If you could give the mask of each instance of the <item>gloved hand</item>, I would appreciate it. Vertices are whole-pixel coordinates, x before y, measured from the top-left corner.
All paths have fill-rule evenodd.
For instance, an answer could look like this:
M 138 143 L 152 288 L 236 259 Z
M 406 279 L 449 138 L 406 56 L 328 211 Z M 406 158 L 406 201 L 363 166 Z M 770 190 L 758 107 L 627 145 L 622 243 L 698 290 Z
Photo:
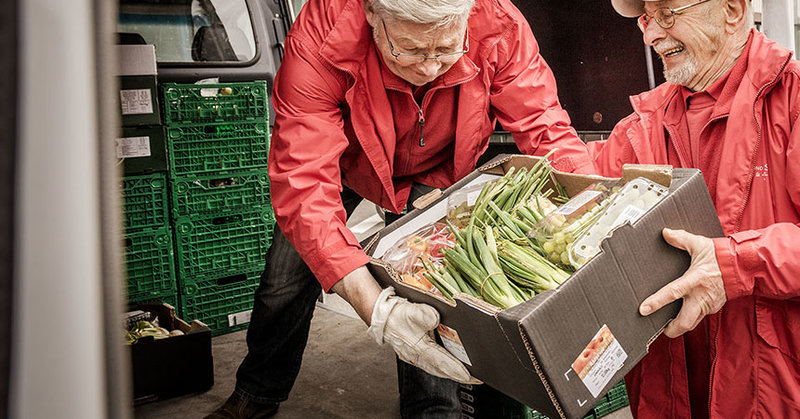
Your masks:
M 372 313 L 371 324 L 367 332 L 379 345 L 386 343 L 391 345 L 401 360 L 418 367 L 430 374 L 435 376 L 453 380 L 465 384 L 480 384 L 481 382 L 470 375 L 467 369 L 462 363 L 433 340 L 430 333 L 439 323 L 439 313 L 429 305 L 412 303 L 403 298 L 395 296 L 394 288 L 390 287 L 383 290 L 379 295 Z

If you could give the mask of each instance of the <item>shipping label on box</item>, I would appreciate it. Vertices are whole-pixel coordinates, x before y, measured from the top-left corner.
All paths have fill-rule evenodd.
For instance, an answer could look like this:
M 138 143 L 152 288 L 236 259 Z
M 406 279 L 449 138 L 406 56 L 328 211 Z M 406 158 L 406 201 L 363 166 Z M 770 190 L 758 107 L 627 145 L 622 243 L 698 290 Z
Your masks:
M 120 91 L 120 95 L 121 111 L 123 116 L 130 115 L 151 114 L 154 112 L 153 105 L 153 97 L 150 89 L 125 89 Z

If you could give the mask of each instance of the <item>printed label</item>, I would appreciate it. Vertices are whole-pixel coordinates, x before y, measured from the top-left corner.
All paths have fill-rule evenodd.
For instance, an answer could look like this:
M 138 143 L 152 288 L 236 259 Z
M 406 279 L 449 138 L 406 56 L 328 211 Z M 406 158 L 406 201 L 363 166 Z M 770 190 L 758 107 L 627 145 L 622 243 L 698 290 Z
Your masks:
M 148 136 L 136 137 L 116 138 L 116 156 L 120 159 L 125 158 L 144 157 L 151 156 L 150 143 L 150 139 Z
M 457 331 L 444 325 L 440 324 L 437 328 L 443 344 L 445 348 L 459 360 L 464 363 L 471 366 L 471 362 L 461 341 Z
M 243 311 L 238 313 L 229 314 L 228 319 L 229 327 L 231 327 L 242 324 L 250 322 L 252 314 L 252 310 Z
M 601 191 L 590 191 L 592 190 L 582 192 L 571 199 L 566 203 L 557 209 L 554 213 L 564 215 L 569 215 L 581 208 L 592 200 L 596 198 L 601 195 Z
M 121 106 L 122 110 L 122 115 L 149 114 L 153 114 L 153 108 L 150 89 L 129 89 L 120 91 Z
M 622 366 L 627 357 L 626 353 L 607 326 L 603 325 L 587 346 L 572 364 L 572 368 L 579 376 L 593 397 L 597 397 L 603 389 L 610 381 L 614 375 Z
M 632 205 L 628 205 L 617 218 L 612 225 L 614 227 L 619 226 L 629 221 L 633 223 L 639 219 L 646 211 L 636 206 Z
M 476 190 L 469 193 L 468 192 L 467 199 L 467 205 L 470 207 L 474 206 L 479 196 L 481 191 L 480 190 Z

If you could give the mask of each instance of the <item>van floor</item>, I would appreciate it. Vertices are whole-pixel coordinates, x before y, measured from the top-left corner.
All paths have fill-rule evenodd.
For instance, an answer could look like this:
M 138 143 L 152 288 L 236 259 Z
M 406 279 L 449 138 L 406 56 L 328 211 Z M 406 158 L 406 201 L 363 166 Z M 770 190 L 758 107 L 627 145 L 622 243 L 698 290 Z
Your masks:
M 287 401 L 281 404 L 275 419 L 303 418 L 400 418 L 400 413 L 395 354 L 389 346 L 379 346 L 366 335 L 366 327 L 345 301 L 334 295 L 323 295 L 315 310 L 301 369 Z M 246 331 L 240 331 L 212 338 L 212 350 L 214 362 L 214 386 L 206 392 L 140 405 L 134 409 L 135 418 L 174 418 L 189 419 L 202 418 L 223 403 L 235 388 L 235 372 L 247 352 Z M 360 241 L 383 227 L 383 220 L 373 205 L 362 203 L 351 216 L 348 225 Z M 609 419 L 625 419 L 632 418 L 628 407 L 603 417 Z

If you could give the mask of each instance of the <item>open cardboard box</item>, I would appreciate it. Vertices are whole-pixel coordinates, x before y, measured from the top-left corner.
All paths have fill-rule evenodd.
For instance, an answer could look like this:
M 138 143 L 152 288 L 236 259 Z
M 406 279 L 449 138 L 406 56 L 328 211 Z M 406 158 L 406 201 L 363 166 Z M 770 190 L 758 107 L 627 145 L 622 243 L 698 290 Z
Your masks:
M 211 346 L 211 331 L 209 327 L 197 320 L 187 323 L 175 315 L 175 308 L 165 303 L 158 304 L 139 304 L 130 306 L 130 310 L 140 310 L 157 314 L 159 325 L 169 330 L 180 329 L 185 334 L 156 340 L 151 337 L 142 338 L 130 345 L 132 364 L 134 403 L 138 404 L 208 390 L 214 383 L 213 360 Z
M 399 274 L 378 258 L 395 242 L 421 227 L 442 219 L 446 214 L 447 198 L 453 191 L 495 179 L 512 167 L 531 167 L 539 160 L 535 156 L 505 155 L 494 159 L 451 187 L 425 208 L 412 211 L 374 236 L 364 248 L 371 257 L 370 271 L 383 286 L 394 286 L 401 297 L 434 306 L 442 316 L 439 334 L 445 347 L 465 363 L 474 376 L 504 393 L 550 417 L 581 417 L 645 356 L 649 345 L 678 312 L 681 303 L 675 302 L 644 318 L 638 312 L 638 306 L 646 297 L 684 273 L 691 263 L 688 254 L 667 244 L 660 233 L 663 228 L 681 229 L 708 237 L 721 237 L 723 232 L 700 171 L 695 169 L 674 169 L 670 180 L 669 171 L 636 167 L 624 171 L 623 178 L 631 179 L 642 175 L 671 188 L 669 194 L 633 225 L 626 224 L 616 229 L 601 245 L 601 253 L 587 263 L 558 288 L 541 294 L 505 311 L 467 295 L 457 294 L 454 303 L 399 282 Z M 602 177 L 553 172 L 553 176 L 572 196 Z M 586 368 L 578 366 L 584 354 L 590 354 Z

